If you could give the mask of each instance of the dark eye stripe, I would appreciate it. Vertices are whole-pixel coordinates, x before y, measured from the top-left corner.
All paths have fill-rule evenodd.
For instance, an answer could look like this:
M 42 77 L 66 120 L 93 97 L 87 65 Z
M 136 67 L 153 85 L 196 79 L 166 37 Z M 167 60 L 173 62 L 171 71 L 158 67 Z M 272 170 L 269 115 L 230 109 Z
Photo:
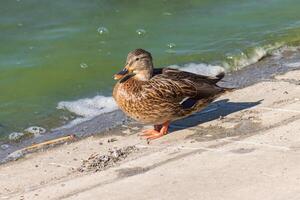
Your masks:
M 148 56 L 142 56 L 144 57 L 137 58 L 129 63 L 129 65 L 130 67 L 133 63 L 134 62 L 141 59 L 148 58 Z

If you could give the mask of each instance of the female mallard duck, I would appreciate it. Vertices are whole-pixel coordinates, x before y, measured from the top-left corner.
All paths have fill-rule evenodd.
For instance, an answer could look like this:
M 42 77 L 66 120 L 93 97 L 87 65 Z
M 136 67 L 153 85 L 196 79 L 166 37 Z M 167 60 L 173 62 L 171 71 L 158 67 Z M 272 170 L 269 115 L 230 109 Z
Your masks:
M 155 139 L 167 134 L 170 122 L 185 117 L 206 107 L 211 102 L 228 89 L 217 86 L 216 83 L 224 77 L 224 73 L 221 73 L 215 77 L 204 76 L 169 68 L 157 69 L 153 69 L 152 57 L 150 53 L 142 49 L 136 49 L 128 54 L 125 68 L 113 76 L 118 82 L 115 86 L 113 92 L 113 96 L 121 110 L 134 119 L 140 122 L 150 124 L 154 124 L 154 130 L 145 130 L 141 136 L 145 136 L 148 141 Z

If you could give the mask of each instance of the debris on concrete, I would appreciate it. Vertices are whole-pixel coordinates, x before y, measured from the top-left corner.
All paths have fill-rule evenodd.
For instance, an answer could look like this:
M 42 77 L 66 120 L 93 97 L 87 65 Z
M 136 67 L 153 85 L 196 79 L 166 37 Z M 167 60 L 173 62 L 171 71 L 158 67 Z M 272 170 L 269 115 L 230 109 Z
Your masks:
M 87 160 L 83 160 L 82 164 L 78 169 L 79 172 L 85 172 L 92 171 L 96 172 L 104 170 L 110 167 L 114 166 L 121 161 L 125 159 L 129 155 L 133 153 L 138 151 L 138 148 L 135 146 L 125 146 L 127 147 L 110 149 L 108 152 L 108 154 L 102 155 L 96 153 L 91 155 L 90 156 Z
M 115 138 L 111 138 L 110 140 L 109 138 L 107 142 L 109 143 L 116 142 L 118 140 Z

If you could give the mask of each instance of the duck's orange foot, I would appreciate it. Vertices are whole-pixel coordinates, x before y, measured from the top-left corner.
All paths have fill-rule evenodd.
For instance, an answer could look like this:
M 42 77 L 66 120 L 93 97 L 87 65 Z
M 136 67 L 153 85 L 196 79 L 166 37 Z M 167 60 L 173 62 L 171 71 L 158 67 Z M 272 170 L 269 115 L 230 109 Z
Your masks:
M 150 130 L 144 130 L 142 134 L 139 135 L 146 138 L 148 143 L 149 143 L 149 141 L 162 137 L 164 134 L 165 136 L 165 134 L 152 129 Z
M 148 143 L 152 140 L 159 138 L 167 134 L 168 130 L 169 122 L 167 122 L 165 123 L 161 126 L 160 130 L 157 130 L 157 126 L 156 125 L 154 131 L 153 129 L 149 130 L 144 130 L 142 134 L 139 135 L 146 138 Z

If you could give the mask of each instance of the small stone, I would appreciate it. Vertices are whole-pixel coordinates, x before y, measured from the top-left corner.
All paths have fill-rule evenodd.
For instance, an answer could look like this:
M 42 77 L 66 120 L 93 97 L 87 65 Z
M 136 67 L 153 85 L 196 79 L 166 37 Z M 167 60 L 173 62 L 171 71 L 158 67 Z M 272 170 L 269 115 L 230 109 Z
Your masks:
M 107 142 L 109 143 L 116 142 L 118 140 L 115 138 L 111 138 L 110 140 L 109 138 Z
M 133 127 L 130 129 L 135 130 L 139 130 L 139 128 L 137 127 Z
M 132 132 L 128 129 L 121 132 L 125 134 L 130 134 Z

